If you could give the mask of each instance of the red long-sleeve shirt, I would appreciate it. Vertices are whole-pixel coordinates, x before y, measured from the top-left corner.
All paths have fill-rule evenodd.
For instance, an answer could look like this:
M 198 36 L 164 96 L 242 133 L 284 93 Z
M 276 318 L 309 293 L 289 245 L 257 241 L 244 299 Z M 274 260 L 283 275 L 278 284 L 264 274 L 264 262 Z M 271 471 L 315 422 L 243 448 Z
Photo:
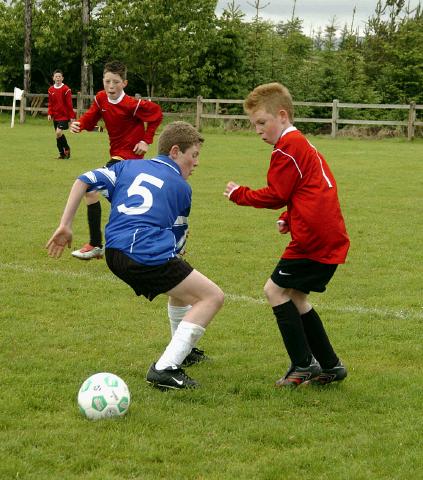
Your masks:
M 163 116 L 160 106 L 151 101 L 136 99 L 125 94 L 115 102 L 109 100 L 104 90 L 98 93 L 89 109 L 79 120 L 81 130 L 92 130 L 97 124 L 100 119 L 103 118 L 109 135 L 110 147 L 110 157 L 118 156 L 124 159 L 142 158 L 142 155 L 138 155 L 133 152 L 134 146 L 142 140 L 148 144 L 152 144 L 155 132 L 162 120 Z
M 280 216 L 288 223 L 292 239 L 281 256 L 286 259 L 305 258 L 327 264 L 340 264 L 345 262 L 350 243 L 339 204 L 335 179 L 324 158 L 295 127 L 289 127 L 280 138 L 273 150 L 267 177 L 268 186 L 257 190 L 244 186 L 239 187 L 230 194 L 230 200 L 239 205 L 247 205 L 259 208 L 277 209 L 287 206 L 287 211 Z
M 56 121 L 68 121 L 71 119 L 75 119 L 76 117 L 75 111 L 73 110 L 72 99 L 72 93 L 70 88 L 66 84 L 62 84 L 59 88 L 53 85 L 48 89 L 48 114 Z

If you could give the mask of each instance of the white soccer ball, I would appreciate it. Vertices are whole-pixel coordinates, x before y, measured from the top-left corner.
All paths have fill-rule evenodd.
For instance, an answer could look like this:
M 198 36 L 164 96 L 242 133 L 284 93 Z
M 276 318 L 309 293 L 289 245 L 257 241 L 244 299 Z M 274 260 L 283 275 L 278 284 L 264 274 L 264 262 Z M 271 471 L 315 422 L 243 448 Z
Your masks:
M 94 420 L 110 417 L 125 415 L 128 410 L 130 402 L 130 392 L 125 382 L 119 377 L 111 373 L 103 372 L 92 375 L 83 382 L 78 393 L 78 403 L 80 411 L 89 419 Z

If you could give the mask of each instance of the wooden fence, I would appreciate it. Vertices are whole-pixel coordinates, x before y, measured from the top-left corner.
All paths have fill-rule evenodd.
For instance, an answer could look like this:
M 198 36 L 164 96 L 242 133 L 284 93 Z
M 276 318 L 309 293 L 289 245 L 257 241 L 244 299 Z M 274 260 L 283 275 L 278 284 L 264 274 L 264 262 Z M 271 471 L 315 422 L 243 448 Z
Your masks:
M 423 126 L 423 121 L 417 119 L 417 112 L 423 110 L 423 105 L 417 105 L 413 102 L 409 104 L 356 104 L 340 102 L 336 99 L 331 102 L 305 102 L 295 101 L 293 106 L 311 108 L 328 109 L 328 114 L 326 118 L 310 117 L 295 117 L 295 123 L 309 123 L 330 124 L 331 137 L 336 137 L 340 126 L 347 125 L 399 126 L 407 129 L 407 139 L 412 140 L 415 135 L 415 128 Z M 189 117 L 193 118 L 196 128 L 201 130 L 204 120 L 222 120 L 226 122 L 232 122 L 238 120 L 248 121 L 248 116 L 241 114 L 232 114 L 228 112 L 228 105 L 242 105 L 243 100 L 227 99 L 206 99 L 199 96 L 195 98 L 180 98 L 154 97 L 150 99 L 162 105 L 164 115 L 176 117 L 181 119 Z M 388 120 L 350 119 L 342 118 L 340 114 L 342 109 L 402 110 L 407 112 L 404 120 Z M 19 113 L 20 123 L 24 123 L 27 113 L 35 117 L 38 113 L 47 114 L 47 94 L 24 94 L 19 106 Z M 90 104 L 94 97 L 89 95 L 84 96 L 79 93 L 71 97 L 76 101 L 77 118 L 86 110 L 85 105 Z M 164 107 L 172 106 L 176 104 L 187 104 L 188 108 L 182 111 Z M 12 106 L 8 105 L 0 106 L 0 111 L 12 111 Z M 5 92 L 0 92 L 0 97 L 13 97 L 13 93 Z

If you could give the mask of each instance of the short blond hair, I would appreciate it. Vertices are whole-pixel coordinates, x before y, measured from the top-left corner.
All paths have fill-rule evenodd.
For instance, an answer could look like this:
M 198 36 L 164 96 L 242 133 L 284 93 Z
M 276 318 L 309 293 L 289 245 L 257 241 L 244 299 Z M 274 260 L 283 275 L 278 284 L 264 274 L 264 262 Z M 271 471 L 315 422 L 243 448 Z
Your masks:
M 204 139 L 198 131 L 189 123 L 181 121 L 177 121 L 169 124 L 165 127 L 160 136 L 158 142 L 158 154 L 169 155 L 171 149 L 174 145 L 178 145 L 183 154 L 187 149 L 196 144 L 203 144 Z
M 247 97 L 244 102 L 244 109 L 247 113 L 252 113 L 260 109 L 263 109 L 270 114 L 275 115 L 281 110 L 285 110 L 287 112 L 290 122 L 293 122 L 294 114 L 294 109 L 291 95 L 288 89 L 283 85 L 274 81 L 273 83 L 263 84 L 256 87 Z

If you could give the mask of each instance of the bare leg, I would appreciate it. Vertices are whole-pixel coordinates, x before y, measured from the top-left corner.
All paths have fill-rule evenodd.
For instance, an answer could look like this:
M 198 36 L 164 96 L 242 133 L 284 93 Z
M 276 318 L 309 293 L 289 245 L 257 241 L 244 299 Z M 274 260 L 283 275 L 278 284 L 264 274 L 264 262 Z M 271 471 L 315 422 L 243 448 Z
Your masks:
M 224 301 L 224 295 L 220 288 L 210 280 L 198 271 L 194 270 L 187 278 L 174 288 L 167 293 L 173 303 L 182 306 L 192 305 L 180 322 L 170 342 L 165 351 L 156 364 L 156 369 L 161 370 L 171 367 L 179 367 L 183 361 L 200 339 L 205 332 L 205 328 L 221 308 Z

